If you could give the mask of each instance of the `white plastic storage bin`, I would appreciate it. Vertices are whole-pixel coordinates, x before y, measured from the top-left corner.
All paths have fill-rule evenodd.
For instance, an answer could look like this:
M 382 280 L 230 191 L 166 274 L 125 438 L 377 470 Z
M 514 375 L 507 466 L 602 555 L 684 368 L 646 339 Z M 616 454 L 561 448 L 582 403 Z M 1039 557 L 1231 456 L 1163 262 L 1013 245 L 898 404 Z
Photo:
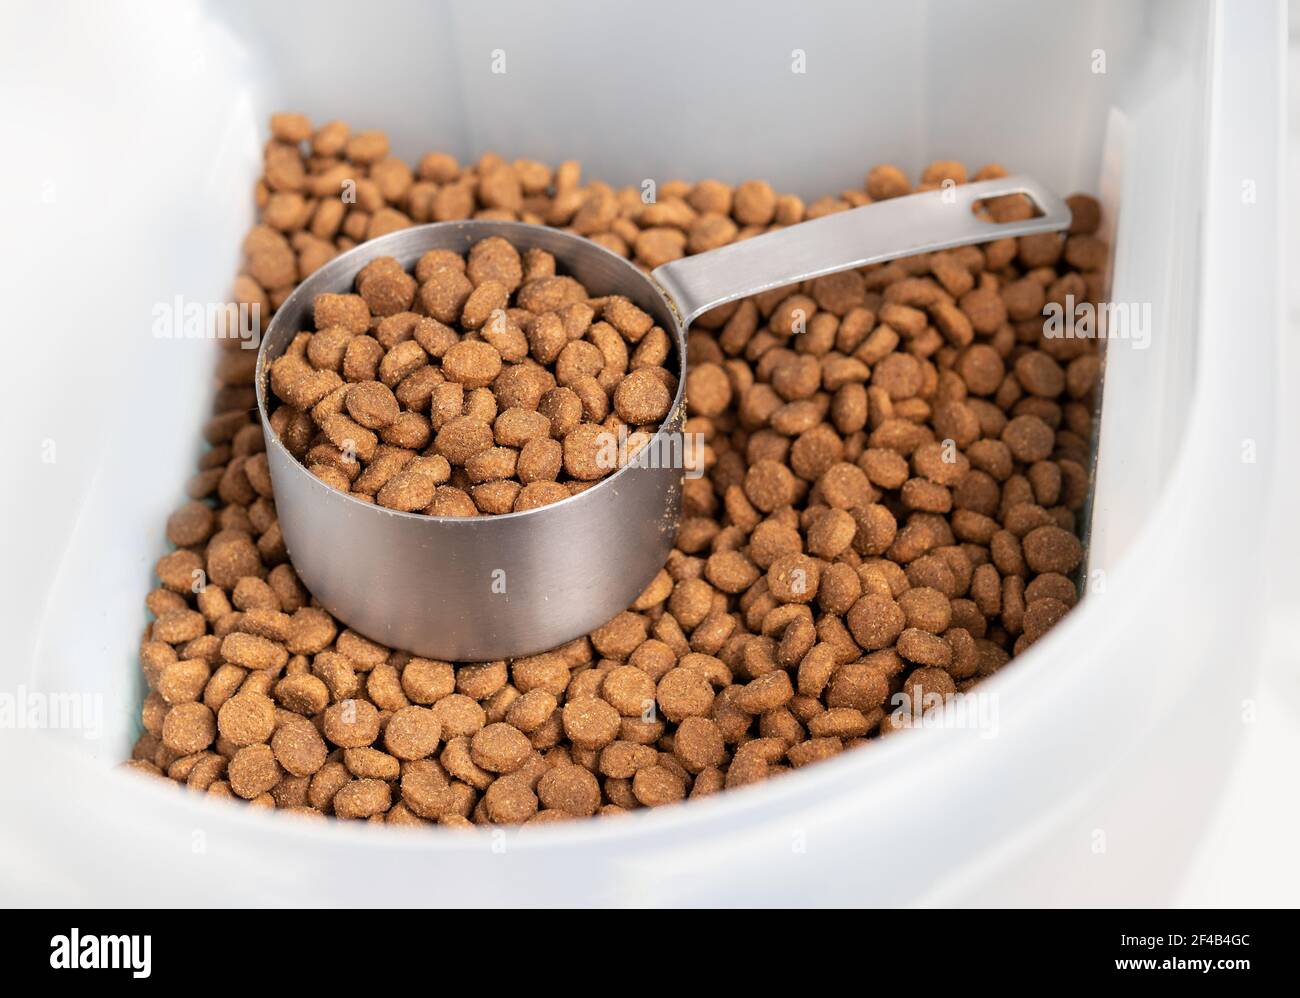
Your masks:
M 174 2 L 34 5 L 9 11 L 0 62 L 6 135 L 5 385 L 0 397 L 9 444 L 3 502 L 2 692 L 93 693 L 103 705 L 102 732 L 0 730 L 0 898 L 7 902 L 185 904 L 925 903 L 1167 903 L 1232 759 L 1262 609 L 1249 582 L 1260 571 L 1263 480 L 1279 442 L 1272 424 L 1272 361 L 1277 331 L 1279 150 L 1284 13 L 1278 2 L 1147 2 L 663 3 Z M 1063 192 L 1101 193 L 1114 246 L 1113 301 L 1151 305 L 1150 346 L 1109 343 L 1088 597 L 1064 624 L 980 690 L 997 697 L 997 731 L 935 730 L 901 736 L 756 787 L 624 819 L 466 834 L 305 821 L 230 807 L 114 770 L 138 732 L 137 642 L 166 515 L 181 499 L 209 398 L 213 351 L 194 341 L 159 342 L 150 332 L 156 302 L 220 300 L 236 268 L 269 113 L 283 108 L 386 130 L 406 158 L 428 149 L 582 161 L 587 174 L 620 184 L 651 178 L 763 178 L 808 198 L 858 185 L 870 164 L 893 160 L 914 173 L 933 157 L 1002 162 Z M 508 72 L 490 72 L 499 50 Z

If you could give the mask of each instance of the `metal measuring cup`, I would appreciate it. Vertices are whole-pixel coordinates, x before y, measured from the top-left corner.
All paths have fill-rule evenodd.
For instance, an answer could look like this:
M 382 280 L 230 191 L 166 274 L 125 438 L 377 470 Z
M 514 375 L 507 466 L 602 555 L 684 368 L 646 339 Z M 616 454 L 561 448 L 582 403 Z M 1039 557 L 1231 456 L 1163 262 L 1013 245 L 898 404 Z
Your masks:
M 551 228 L 515 222 L 468 221 L 427 224 L 379 237 L 342 254 L 305 279 L 277 311 L 261 344 L 256 371 L 257 396 L 280 524 L 294 569 L 318 601 L 346 625 L 376 641 L 423 656 L 454 661 L 489 661 L 544 651 L 591 631 L 627 607 L 662 567 L 675 541 L 680 514 L 687 328 L 698 315 L 721 304 L 800 281 L 886 260 L 1001 238 L 1062 230 L 1071 222 L 1067 205 L 1030 178 L 1010 177 L 930 191 L 841 212 L 662 265 L 649 274 L 585 238 Z M 270 365 L 308 324 L 314 298 L 324 292 L 350 292 L 359 271 L 376 257 L 392 256 L 408 269 L 429 249 L 444 248 L 463 253 L 488 236 L 502 236 L 522 251 L 536 247 L 554 254 L 559 271 L 573 276 L 595 296 L 622 294 L 650 313 L 673 338 L 678 388 L 667 419 L 636 459 L 583 492 L 548 506 L 502 515 L 460 518 L 398 512 L 357 500 L 318 479 L 293 457 L 270 428 L 267 392 Z M 1026 194 L 1041 214 L 1001 225 L 979 219 L 973 209 L 980 200 Z

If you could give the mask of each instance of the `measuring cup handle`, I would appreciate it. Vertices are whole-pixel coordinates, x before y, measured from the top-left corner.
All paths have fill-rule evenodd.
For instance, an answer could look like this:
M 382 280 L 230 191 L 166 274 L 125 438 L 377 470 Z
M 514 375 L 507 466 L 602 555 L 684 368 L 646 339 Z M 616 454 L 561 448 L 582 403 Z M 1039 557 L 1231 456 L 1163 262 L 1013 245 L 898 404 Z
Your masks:
M 727 302 L 808 279 L 905 256 L 1009 237 L 1061 230 L 1069 226 L 1071 214 L 1065 202 L 1029 177 L 1009 177 L 943 188 L 888 200 L 833 214 L 662 265 L 650 274 L 673 305 L 685 326 L 706 311 Z M 1042 214 L 1025 220 L 994 224 L 973 214 L 975 202 L 1011 194 L 1025 194 Z

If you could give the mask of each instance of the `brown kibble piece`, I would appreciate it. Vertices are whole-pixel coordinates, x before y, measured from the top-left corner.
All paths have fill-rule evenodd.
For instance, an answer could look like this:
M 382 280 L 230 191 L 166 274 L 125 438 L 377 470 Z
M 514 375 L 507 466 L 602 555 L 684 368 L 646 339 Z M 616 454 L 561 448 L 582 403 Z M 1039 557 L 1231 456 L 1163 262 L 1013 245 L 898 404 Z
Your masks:
M 720 365 L 712 363 L 694 365 L 689 371 L 686 384 L 686 393 L 691 412 L 708 417 L 717 416 L 723 412 L 731 401 L 732 393 L 731 385 L 726 373 Z
M 270 744 L 276 760 L 291 776 L 304 777 L 314 775 L 324 764 L 328 755 L 328 748 L 315 726 L 306 720 L 281 724 L 272 737 Z
M 538 782 L 537 794 L 543 806 L 559 810 L 577 817 L 586 817 L 595 813 L 601 802 L 601 791 L 596 779 L 585 767 L 569 764 L 562 764 L 547 771 Z
M 492 383 L 502 369 L 501 355 L 491 344 L 481 341 L 462 340 L 449 348 L 442 358 L 442 370 L 448 380 L 462 384 L 467 388 L 484 387 Z
M 187 755 L 203 750 L 211 744 L 217 733 L 216 719 L 211 709 L 202 703 L 192 702 L 177 705 L 167 712 L 162 722 L 161 735 L 163 745 L 180 755 Z
M 935 634 L 940 634 L 948 628 L 952 616 L 949 598 L 937 590 L 923 586 L 910 589 L 899 596 L 898 604 L 905 614 L 906 623 L 909 628 L 917 628 Z
M 405 764 L 402 768 L 400 787 L 402 801 L 417 815 L 423 818 L 432 819 L 440 817 L 454 805 L 450 782 L 441 766 L 433 760 L 419 760 Z
M 347 390 L 345 405 L 349 415 L 360 425 L 373 430 L 381 429 L 396 421 L 400 413 L 398 402 L 390 388 L 377 381 L 368 381 L 353 385 Z
M 379 490 L 375 497 L 376 503 L 386 508 L 407 512 L 421 511 L 426 509 L 433 500 L 437 485 L 433 477 L 421 470 L 410 470 L 398 473 L 388 480 Z
M 751 466 L 745 477 L 744 484 L 745 494 L 754 507 L 763 512 L 770 512 L 792 503 L 795 495 L 795 479 L 790 469 L 774 460 L 760 460 Z
M 526 821 L 537 813 L 538 800 L 531 787 L 531 781 L 520 775 L 511 774 L 498 778 L 488 788 L 483 798 L 484 812 L 490 822 L 502 824 L 517 824 Z
M 496 773 L 512 773 L 524 764 L 532 748 L 526 735 L 508 724 L 498 722 L 486 726 L 474 735 L 470 742 L 470 753 L 474 763 L 485 770 Z
M 572 743 L 581 749 L 599 749 L 613 741 L 619 732 L 621 719 L 618 711 L 606 701 L 593 696 L 570 699 L 563 707 L 562 720 L 565 733 Z
M 430 755 L 437 747 L 440 737 L 440 726 L 436 714 L 428 708 L 413 705 L 401 708 L 390 716 L 384 731 L 384 743 L 387 750 L 399 759 L 414 760 Z
M 1038 416 L 1028 415 L 1021 415 L 1009 420 L 1000 437 L 1017 460 L 1027 463 L 1043 460 L 1050 456 L 1055 442 L 1055 435 L 1050 427 Z
M 911 194 L 911 184 L 904 172 L 893 164 L 882 164 L 873 168 L 868 175 L 866 185 L 868 195 L 874 200 L 881 200 Z
M 174 705 L 198 700 L 203 694 L 212 672 L 207 662 L 201 659 L 179 659 L 167 663 L 162 668 L 156 684 L 157 690 L 168 703 Z
M 330 706 L 324 713 L 324 734 L 334 744 L 344 748 L 359 747 L 372 744 L 378 736 L 380 724 L 379 712 L 368 701 L 356 699 L 346 699 Z
M 227 776 L 231 789 L 239 796 L 250 801 L 275 787 L 282 777 L 283 773 L 270 746 L 265 744 L 256 744 L 239 749 L 229 762 Z
M 391 791 L 388 783 L 375 779 L 355 779 L 341 787 L 334 796 L 333 801 L 334 814 L 338 817 L 348 819 L 367 818 L 387 810 L 391 801 Z
M 495 444 L 491 425 L 486 420 L 473 416 L 465 415 L 451 419 L 437 434 L 434 441 L 434 448 L 453 465 L 464 465 L 475 455 L 490 448 Z
M 269 697 L 261 693 L 251 691 L 238 694 L 227 700 L 221 707 L 217 718 L 218 728 L 222 737 L 234 745 L 244 746 L 267 741 L 275 730 L 276 720 L 275 704 Z
M 609 431 L 596 424 L 583 423 L 566 435 L 563 441 L 563 469 L 576 480 L 592 481 L 603 477 L 612 471 L 616 462 L 610 456 L 616 454 L 616 442 Z
M 632 781 L 633 794 L 640 803 L 646 806 L 657 806 L 682 800 L 685 795 L 685 781 L 677 773 L 663 765 L 653 765 L 638 770 Z
M 1022 543 L 1025 559 L 1034 572 L 1051 572 L 1065 576 L 1074 571 L 1082 561 L 1083 551 L 1081 542 L 1070 532 L 1056 525 L 1044 525 L 1031 530 L 1024 538 Z
M 700 716 L 692 716 L 684 719 L 679 725 L 674 735 L 674 754 L 685 769 L 692 773 L 698 773 L 708 768 L 722 765 L 726 750 L 722 731 L 714 721 Z
M 651 369 L 642 369 L 633 372 L 621 380 L 614 394 L 614 406 L 620 417 L 630 424 L 645 424 L 658 423 L 666 416 L 671 404 L 671 396 L 664 380 Z
M 902 608 L 890 597 L 877 594 L 868 594 L 856 602 L 847 614 L 846 621 L 853 638 L 864 650 L 872 651 L 888 647 L 894 643 L 906 624 L 906 616 Z
M 777 669 L 753 680 L 737 693 L 735 702 L 744 712 L 752 714 L 763 714 L 787 703 L 794 694 L 793 688 L 789 675 L 784 671 Z
M 695 669 L 677 667 L 664 675 L 657 685 L 656 695 L 661 711 L 670 722 L 677 723 L 690 716 L 705 716 L 713 704 L 714 694 L 707 679 Z

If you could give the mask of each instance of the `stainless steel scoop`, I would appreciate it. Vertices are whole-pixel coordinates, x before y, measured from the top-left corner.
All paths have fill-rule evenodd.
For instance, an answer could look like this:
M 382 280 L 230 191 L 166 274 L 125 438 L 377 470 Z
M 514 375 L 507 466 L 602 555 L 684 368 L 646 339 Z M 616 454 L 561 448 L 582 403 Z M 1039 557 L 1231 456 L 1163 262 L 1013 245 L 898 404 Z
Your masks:
M 663 265 L 647 275 L 626 260 L 577 235 L 542 226 L 496 221 L 445 222 L 409 228 L 367 242 L 337 257 L 305 280 L 279 308 L 259 349 L 257 395 L 280 523 L 292 562 L 301 579 L 322 605 L 351 628 L 385 645 L 444 660 L 487 661 L 544 651 L 590 631 L 626 608 L 661 568 L 674 543 L 680 513 L 686 329 L 695 317 L 723 303 L 818 276 L 923 252 L 1067 228 L 1071 216 L 1065 203 L 1032 180 L 1021 177 L 979 182 L 890 200 L 828 216 Z M 320 481 L 292 456 L 269 427 L 268 367 L 308 324 L 314 299 L 319 293 L 351 291 L 358 272 L 375 257 L 392 256 L 409 268 L 429 249 L 446 248 L 462 253 L 488 236 L 503 236 L 521 250 L 536 247 L 554 253 L 561 271 L 573 275 L 594 295 L 623 294 L 648 312 L 673 338 L 679 387 L 669 415 L 640 458 L 577 496 L 537 509 L 496 516 L 456 518 L 397 512 L 356 500 Z M 1030 219 L 997 225 L 977 218 L 972 209 L 977 201 L 1010 194 L 1027 194 L 1042 214 Z

